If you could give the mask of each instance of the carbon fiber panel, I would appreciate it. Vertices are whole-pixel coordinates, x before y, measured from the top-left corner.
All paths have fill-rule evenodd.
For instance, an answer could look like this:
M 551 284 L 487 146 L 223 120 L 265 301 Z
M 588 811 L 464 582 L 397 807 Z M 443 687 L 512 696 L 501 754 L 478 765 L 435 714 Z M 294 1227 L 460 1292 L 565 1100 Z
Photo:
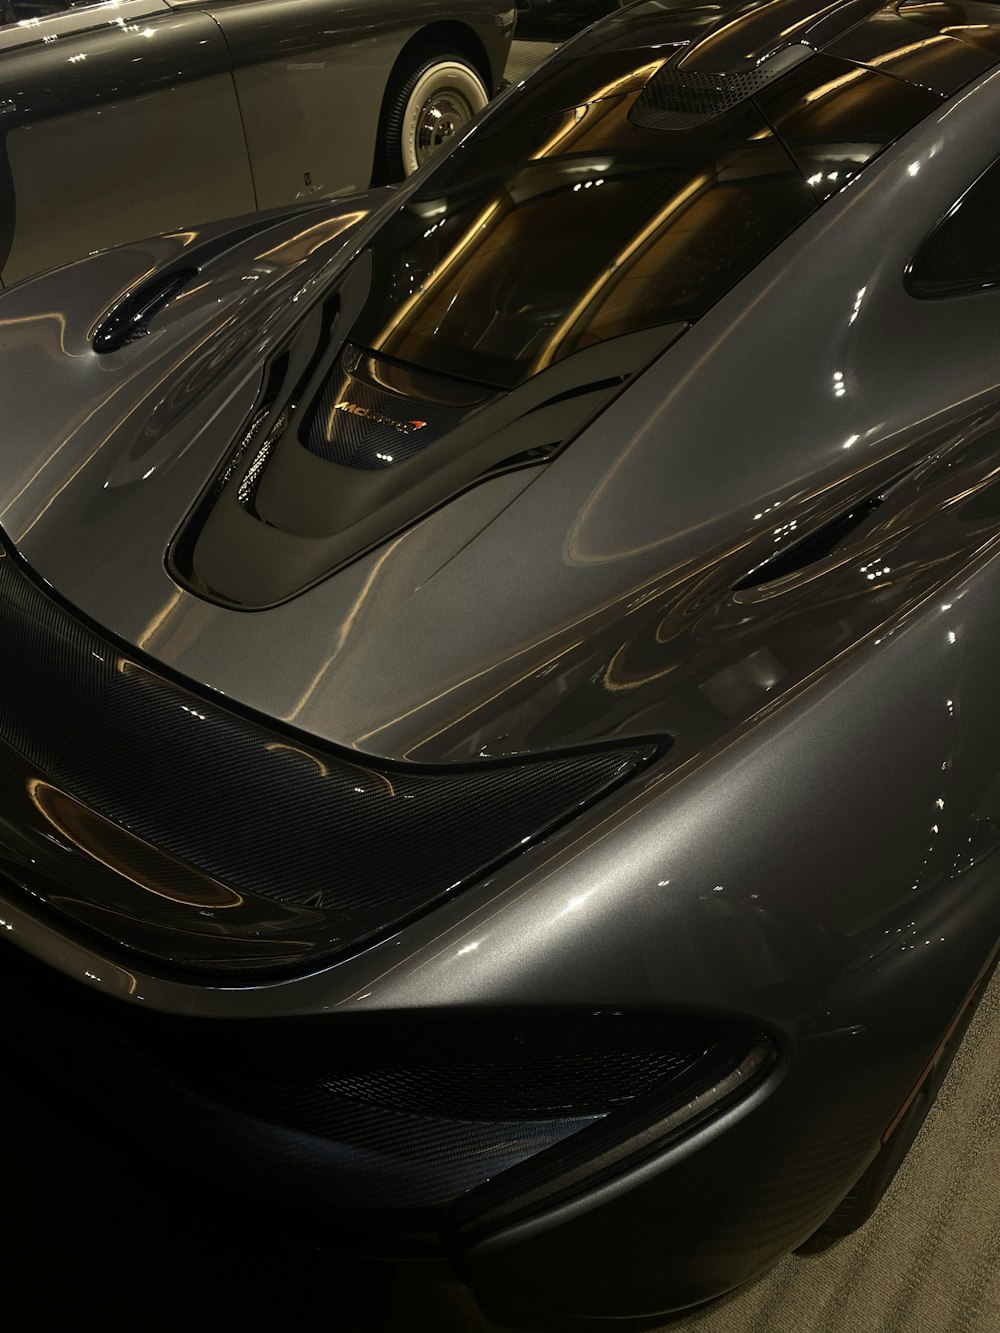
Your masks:
M 0 567 L 0 873 L 115 942 L 185 966 L 273 967 L 356 945 L 469 882 L 632 772 L 649 751 L 639 748 L 454 771 L 382 770 L 279 734 L 190 693 L 117 650 L 51 601 L 5 556 Z
M 308 448 L 318 456 L 341 465 L 370 471 L 382 470 L 417 454 L 457 426 L 474 410 L 497 395 L 440 376 L 397 364 L 347 345 L 324 388 L 305 437 Z
M 386 1209 L 441 1206 L 466 1191 L 532 1157 L 603 1118 L 599 1113 L 531 1119 L 465 1119 L 451 1113 L 437 1116 L 415 1115 L 404 1108 L 342 1097 L 319 1086 L 290 1086 L 245 1082 L 209 1095 L 212 1102 L 295 1134 L 302 1151 L 310 1152 L 314 1160 L 327 1162 L 336 1172 L 335 1206 Z M 272 1143 L 283 1142 L 272 1130 Z

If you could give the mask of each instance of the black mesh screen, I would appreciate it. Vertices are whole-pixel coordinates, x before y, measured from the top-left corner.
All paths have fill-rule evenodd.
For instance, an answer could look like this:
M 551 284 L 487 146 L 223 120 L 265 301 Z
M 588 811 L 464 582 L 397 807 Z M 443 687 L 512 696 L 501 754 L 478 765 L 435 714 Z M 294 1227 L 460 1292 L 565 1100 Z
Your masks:
M 1000 163 L 995 163 L 972 187 L 949 217 L 938 227 L 915 258 L 910 273 L 910 287 L 915 294 L 923 296 L 944 296 L 995 285 L 1000 279 Z
M 203 966 L 275 966 L 352 945 L 401 920 L 483 873 L 631 773 L 651 750 L 638 748 L 452 770 L 390 769 L 299 742 L 196 696 L 125 655 L 71 617 L 30 582 L 7 556 L 0 565 L 0 870 L 29 887 L 63 912 L 123 944 L 175 962 Z
M 625 1105 L 687 1067 L 694 1056 L 691 1048 L 587 1051 L 563 1050 L 527 1053 L 514 1062 L 476 1058 L 453 1063 L 435 1062 L 374 1069 L 327 1078 L 316 1085 L 316 1093 L 329 1101 L 350 1100 L 404 1107 L 412 1114 L 482 1119 L 528 1119 L 554 1116 L 603 1114 L 619 1105 Z
M 246 1042 L 235 1056 L 202 1050 L 192 1057 L 190 1033 L 177 1030 L 159 1054 L 172 1079 L 221 1117 L 227 1112 L 246 1119 L 248 1133 L 274 1145 L 277 1175 L 286 1164 L 309 1161 L 329 1174 L 330 1206 L 393 1209 L 437 1207 L 599 1122 L 678 1098 L 736 1067 L 747 1045 L 747 1037 L 703 1022 L 621 1015 L 540 1015 L 519 1019 L 473 1012 L 357 1016 L 358 1030 L 348 1014 L 302 1043 L 302 1060 L 277 1057 L 278 1038 L 267 1052 Z M 321 1047 L 327 1051 L 325 1071 L 303 1069 Z
M 629 117 L 637 126 L 652 130 L 682 131 L 715 119 L 767 87 L 796 64 L 808 59 L 812 53 L 806 46 L 794 46 L 758 63 L 734 70 L 714 72 L 686 69 L 682 66 L 666 65 L 653 75 L 636 101 Z

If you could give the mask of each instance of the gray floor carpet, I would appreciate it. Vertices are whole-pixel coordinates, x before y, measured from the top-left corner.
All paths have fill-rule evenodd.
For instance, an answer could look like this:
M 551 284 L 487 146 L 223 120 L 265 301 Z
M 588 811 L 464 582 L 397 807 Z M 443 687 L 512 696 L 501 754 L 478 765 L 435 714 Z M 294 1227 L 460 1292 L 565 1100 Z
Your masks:
M 996 1333 L 1000 1328 L 1000 974 L 985 997 L 921 1133 L 876 1214 L 862 1230 L 825 1253 L 808 1257 L 790 1256 L 755 1284 L 700 1312 L 668 1324 L 669 1333 Z

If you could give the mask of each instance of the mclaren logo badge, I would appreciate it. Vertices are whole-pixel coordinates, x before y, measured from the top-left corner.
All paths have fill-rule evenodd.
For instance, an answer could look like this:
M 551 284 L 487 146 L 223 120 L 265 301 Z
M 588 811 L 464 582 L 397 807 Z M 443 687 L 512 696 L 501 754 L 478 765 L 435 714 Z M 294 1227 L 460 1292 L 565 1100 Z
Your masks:
M 341 400 L 334 405 L 334 411 L 339 411 L 367 419 L 376 424 L 384 425 L 403 434 L 411 434 L 423 428 L 428 424 L 422 420 L 401 421 L 392 417 L 353 403 L 347 400 Z

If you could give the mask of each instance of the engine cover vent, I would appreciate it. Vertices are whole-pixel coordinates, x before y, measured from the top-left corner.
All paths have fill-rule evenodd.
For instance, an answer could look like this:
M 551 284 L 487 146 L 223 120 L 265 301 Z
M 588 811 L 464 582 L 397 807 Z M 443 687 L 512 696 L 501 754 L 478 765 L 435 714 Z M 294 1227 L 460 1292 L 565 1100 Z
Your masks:
M 638 127 L 651 130 L 682 131 L 710 122 L 752 97 L 788 71 L 814 54 L 811 48 L 797 43 L 754 64 L 748 63 L 734 70 L 716 72 L 689 70 L 676 66 L 664 66 L 650 80 L 630 112 L 630 120 Z

